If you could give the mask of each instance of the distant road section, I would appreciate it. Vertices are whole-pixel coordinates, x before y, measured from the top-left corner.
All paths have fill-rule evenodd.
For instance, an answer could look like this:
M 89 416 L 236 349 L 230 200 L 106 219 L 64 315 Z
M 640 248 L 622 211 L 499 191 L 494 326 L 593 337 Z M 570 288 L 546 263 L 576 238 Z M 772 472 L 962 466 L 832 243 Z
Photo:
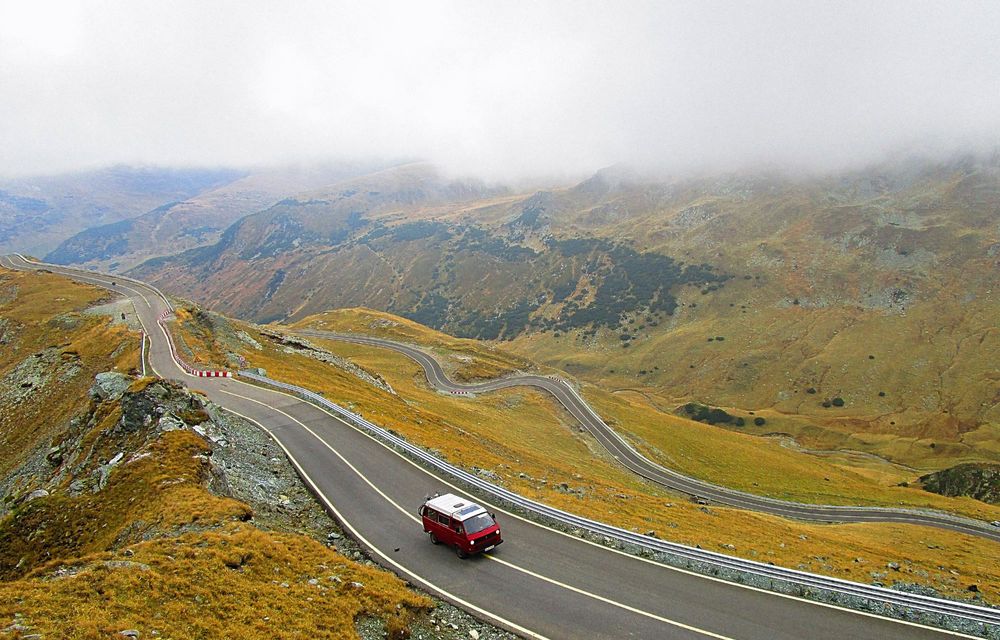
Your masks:
M 365 345 L 393 350 L 414 360 L 422 367 L 430 385 L 441 391 L 461 396 L 519 386 L 529 386 L 541 389 L 553 396 L 579 423 L 627 469 L 653 482 L 673 490 L 721 504 L 807 521 L 832 522 L 885 522 L 915 524 L 941 528 L 983 537 L 1000 542 L 1000 529 L 985 522 L 938 512 L 902 508 L 818 505 L 785 501 L 754 495 L 705 482 L 666 468 L 650 460 L 637 451 L 619 434 L 605 423 L 566 380 L 534 375 L 516 375 L 476 384 L 459 384 L 449 380 L 438 361 L 426 352 L 409 344 L 373 337 L 303 329 L 293 332 L 298 335 Z

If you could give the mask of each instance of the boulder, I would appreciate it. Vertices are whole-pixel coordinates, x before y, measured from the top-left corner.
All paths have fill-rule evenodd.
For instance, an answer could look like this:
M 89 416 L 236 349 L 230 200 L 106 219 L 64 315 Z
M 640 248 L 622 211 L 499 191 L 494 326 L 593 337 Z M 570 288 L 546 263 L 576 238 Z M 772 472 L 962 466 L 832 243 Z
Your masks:
M 90 394 L 94 399 L 102 401 L 117 401 L 122 397 L 129 387 L 132 381 L 131 377 L 116 371 L 98 373 L 95 378 L 95 382 L 90 390 Z

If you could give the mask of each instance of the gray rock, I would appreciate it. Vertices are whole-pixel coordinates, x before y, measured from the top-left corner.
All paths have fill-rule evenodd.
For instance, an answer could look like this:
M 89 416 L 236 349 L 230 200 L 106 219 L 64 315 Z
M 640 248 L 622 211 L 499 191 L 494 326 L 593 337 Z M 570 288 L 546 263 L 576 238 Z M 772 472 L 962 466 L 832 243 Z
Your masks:
M 25 497 L 25 502 L 30 502 L 36 499 L 45 497 L 49 496 L 49 492 L 44 489 L 37 489 L 28 494 L 26 498 Z
M 160 431 L 167 432 L 177 430 L 185 429 L 185 423 L 178 418 L 169 414 L 165 414 L 159 420 L 158 427 Z
M 128 376 L 119 372 L 110 371 L 98 373 L 95 377 L 95 382 L 90 391 L 90 395 L 94 398 L 103 401 L 117 401 L 124 395 L 133 380 Z
M 251 346 L 258 351 L 262 350 L 262 345 L 249 335 L 249 334 L 242 330 L 236 331 L 236 336 L 242 341 L 247 344 Z
M 139 638 L 140 636 L 139 631 L 132 629 L 125 630 L 119 631 L 118 635 L 130 638 Z

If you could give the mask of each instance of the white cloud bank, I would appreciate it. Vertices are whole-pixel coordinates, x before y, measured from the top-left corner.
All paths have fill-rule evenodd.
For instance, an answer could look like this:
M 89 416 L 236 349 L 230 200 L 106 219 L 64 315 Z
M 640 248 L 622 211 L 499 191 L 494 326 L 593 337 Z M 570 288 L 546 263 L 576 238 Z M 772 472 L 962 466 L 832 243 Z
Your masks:
M 993 2 L 459 2 L 146 2 L 32 2 L 0 3 L 0 175 L 60 171 L 118 162 L 178 165 L 251 164 L 351 157 L 424 157 L 459 173 L 495 178 L 587 171 L 619 161 L 663 168 L 736 165 L 761 162 L 820 167 L 863 161 L 904 143 L 994 145 L 1000 138 L 1000 4 Z

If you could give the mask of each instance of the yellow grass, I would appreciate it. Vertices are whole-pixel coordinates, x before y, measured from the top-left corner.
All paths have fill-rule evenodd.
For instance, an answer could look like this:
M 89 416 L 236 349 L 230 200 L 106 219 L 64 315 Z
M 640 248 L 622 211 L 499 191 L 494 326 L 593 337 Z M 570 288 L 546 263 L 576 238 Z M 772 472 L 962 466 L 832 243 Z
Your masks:
M 625 472 L 589 437 L 577 431 L 574 422 L 541 393 L 526 389 L 508 390 L 471 399 L 459 399 L 429 390 L 417 364 L 390 351 L 322 340 L 313 341 L 367 369 L 379 372 L 399 394 L 393 396 L 333 367 L 303 356 L 284 353 L 246 326 L 265 346 L 263 351 L 244 349 L 249 365 L 264 367 L 272 378 L 288 381 L 314 390 L 466 468 L 485 469 L 497 475 L 500 483 L 523 494 L 567 510 L 638 531 L 654 530 L 660 537 L 784 565 L 866 582 L 873 580 L 869 572 L 889 572 L 887 579 L 928 584 L 952 595 L 963 595 L 968 584 L 976 583 L 988 599 L 999 597 L 1000 566 L 981 561 L 996 554 L 996 545 L 981 539 L 927 528 L 902 525 L 812 525 L 713 505 L 706 511 L 682 497 L 674 496 Z M 788 459 L 798 456 L 805 461 L 797 473 L 812 480 L 810 488 L 818 498 L 827 484 L 807 469 L 813 458 L 788 452 Z M 757 451 L 747 436 L 738 451 L 748 458 Z M 789 465 L 782 452 L 773 452 L 776 465 Z M 899 573 L 885 568 L 890 561 L 902 564 Z M 851 475 L 830 465 L 838 480 Z M 696 445 L 698 437 L 688 437 L 683 447 Z M 792 483 L 775 480 L 773 487 L 790 487 Z
M 1000 425 L 1000 407 L 994 396 L 1000 377 L 995 363 L 1000 359 L 1000 301 L 986 294 L 957 304 L 951 291 L 962 284 L 946 285 L 935 297 L 906 304 L 905 312 L 864 310 L 848 305 L 824 308 L 780 307 L 774 301 L 796 290 L 794 280 L 802 269 L 764 284 L 736 279 L 719 291 L 705 297 L 690 288 L 680 291 L 683 305 L 674 317 L 639 332 L 629 348 L 623 348 L 616 332 L 601 332 L 596 340 L 583 340 L 571 333 L 555 338 L 551 333 L 521 336 L 504 347 L 543 364 L 562 369 L 598 387 L 612 390 L 639 390 L 666 414 L 691 401 L 733 410 L 736 415 L 766 412 L 770 417 L 765 428 L 746 427 L 739 431 L 760 434 L 779 432 L 791 436 L 805 449 L 870 453 L 911 469 L 910 477 L 971 461 L 1000 461 L 1000 449 L 992 436 Z M 863 284 L 855 278 L 843 284 L 847 295 L 857 295 Z M 839 397 L 845 401 L 844 407 L 823 407 L 821 402 Z M 786 259 L 807 262 L 805 249 Z
M 145 638 L 155 629 L 164 637 L 205 637 L 288 638 L 306 635 L 351 638 L 353 618 L 362 613 L 384 619 L 395 633 L 407 627 L 414 613 L 431 604 L 390 574 L 354 563 L 306 536 L 264 532 L 241 522 L 251 515 L 245 503 L 210 495 L 203 486 L 209 474 L 205 455 L 211 451 L 203 439 L 185 430 L 165 433 L 144 452 L 149 454 L 118 469 L 103 492 L 73 498 L 57 495 L 34 501 L 3 524 L 5 578 L 21 577 L 0 585 L 0 619 L 9 619 L 18 611 L 35 632 L 66 638 L 101 638 L 126 628 L 140 629 Z M 31 570 L 26 577 L 12 567 L 14 560 Z
M 304 318 L 292 324 L 291 328 L 308 328 L 343 333 L 355 333 L 419 345 L 435 354 L 451 377 L 458 381 L 471 381 L 496 378 L 516 371 L 526 371 L 536 367 L 531 361 L 475 340 L 456 338 L 401 317 L 386 313 L 362 308 L 332 310 Z
M 21 363 L 45 351 L 54 350 L 57 357 L 55 376 L 43 389 L 33 389 L 25 401 L 13 406 L 0 406 L 0 474 L 6 474 L 32 451 L 56 435 L 75 412 L 98 372 L 114 369 L 125 372 L 133 370 L 139 365 L 139 336 L 120 325 L 112 325 L 108 317 L 84 315 L 83 311 L 94 304 L 107 299 L 110 295 L 103 289 L 74 283 L 54 274 L 18 272 L 0 269 L 0 317 L 6 321 L 7 344 L 0 345 L 0 378 Z
M 85 393 L 94 372 L 137 362 L 138 340 L 120 329 L 107 326 L 106 319 L 76 315 L 106 294 L 50 275 L 0 272 L 0 315 L 19 324 L 6 327 L 16 339 L 1 353 L 4 370 L 42 348 L 55 346 L 83 364 L 67 395 L 43 394 L 2 414 L 5 440 L 0 457 L 5 473 L 23 463 L 25 453 L 64 434 L 68 416 L 89 410 L 78 423 L 87 429 L 77 450 L 80 475 L 87 476 L 118 451 L 127 453 L 100 492 L 69 496 L 69 476 L 50 495 L 17 506 L 0 523 L 0 627 L 16 622 L 48 638 L 108 638 L 125 629 L 137 629 L 143 638 L 354 638 L 354 621 L 361 616 L 382 619 L 391 638 L 405 638 L 414 619 L 433 604 L 390 573 L 353 562 L 307 536 L 260 531 L 246 521 L 253 515 L 246 504 L 208 492 L 210 447 L 204 439 L 186 430 L 161 433 L 148 442 L 150 432 L 115 428 L 122 416 L 119 404 L 91 404 Z M 204 412 L 194 408 L 180 414 L 190 424 L 204 420 Z M 131 384 L 130 393 L 141 392 L 156 381 L 146 377 Z M 65 324 L 66 316 L 80 322 Z

